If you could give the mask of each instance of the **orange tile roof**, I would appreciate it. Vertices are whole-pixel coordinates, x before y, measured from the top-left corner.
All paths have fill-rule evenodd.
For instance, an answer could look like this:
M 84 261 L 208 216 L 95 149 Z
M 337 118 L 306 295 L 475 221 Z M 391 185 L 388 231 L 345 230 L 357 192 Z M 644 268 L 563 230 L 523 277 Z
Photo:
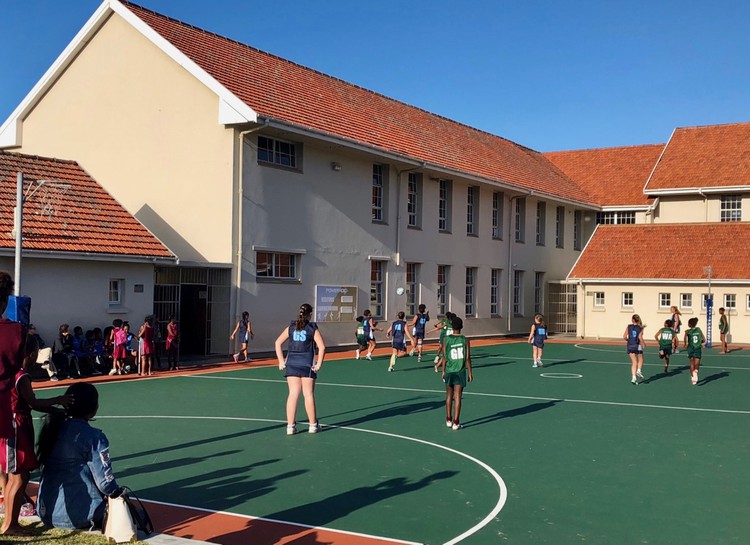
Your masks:
M 551 161 L 572 180 L 585 189 L 596 203 L 603 206 L 649 205 L 651 200 L 643 192 L 643 188 L 664 148 L 664 144 L 551 152 L 544 153 L 545 157 Z
M 750 279 L 750 254 L 747 247 L 750 240 L 750 222 L 714 223 L 648 224 L 622 225 L 599 225 L 569 275 L 569 279 L 675 279 L 690 280 L 706 278 L 703 269 L 707 264 L 713 267 L 713 280 Z M 700 241 L 700 248 L 696 251 L 695 242 Z
M 716 188 L 736 186 L 750 186 L 750 123 L 737 123 L 733 124 L 678 128 L 674 132 L 666 147 L 665 151 L 645 189 L 651 191 L 698 188 Z
M 590 202 L 588 195 L 537 152 L 507 140 L 403 103 L 243 44 L 167 17 L 123 0 L 127 8 L 261 116 L 292 125 L 421 161 L 575 201 Z
M 0 236 L 0 248 L 15 248 L 15 240 L 11 235 L 14 225 L 14 210 L 16 202 L 17 172 L 23 172 L 26 189 L 31 181 L 53 181 L 71 185 L 55 205 L 56 213 L 49 217 L 41 212 L 45 187 L 39 188 L 24 204 L 23 245 L 24 250 L 32 250 L 115 255 L 134 257 L 174 259 L 174 255 L 164 245 L 127 211 L 75 162 L 57 159 L 34 156 L 0 150 L 0 232 L 5 236 Z

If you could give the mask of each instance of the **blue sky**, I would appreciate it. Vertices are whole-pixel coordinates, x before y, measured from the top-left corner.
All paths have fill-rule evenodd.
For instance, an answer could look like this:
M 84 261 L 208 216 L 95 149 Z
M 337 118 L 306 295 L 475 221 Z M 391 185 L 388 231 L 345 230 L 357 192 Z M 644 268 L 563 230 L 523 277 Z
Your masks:
M 441 0 L 286 0 L 282 2 L 251 0 L 139 0 L 141 5 L 405 102 L 542 151 L 628 145 L 665 142 L 675 127 L 750 121 L 750 1 L 687 2 L 650 0 L 611 1 Z M 96 0 L 2 0 L 0 15 L 0 122 L 5 120 L 101 3 Z

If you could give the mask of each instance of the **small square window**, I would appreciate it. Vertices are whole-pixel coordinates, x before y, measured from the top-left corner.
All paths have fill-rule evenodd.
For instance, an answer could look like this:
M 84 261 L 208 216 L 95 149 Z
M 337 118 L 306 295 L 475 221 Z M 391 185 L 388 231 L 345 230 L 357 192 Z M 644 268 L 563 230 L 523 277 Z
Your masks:
M 110 306 L 122 305 L 122 298 L 124 286 L 124 279 L 110 279 L 109 284 L 109 293 L 108 302 Z
M 736 310 L 736 294 L 725 294 L 723 299 L 724 301 L 723 307 L 724 306 L 726 310 L 730 311 L 732 310 Z
M 659 308 L 669 308 L 672 306 L 671 299 L 671 293 L 667 293 L 663 292 L 659 294 Z
M 634 299 L 633 292 L 623 292 L 622 295 L 622 306 L 625 307 L 633 307 L 634 303 Z
M 683 308 L 688 309 L 692 309 L 692 294 L 690 293 L 681 293 L 680 296 L 680 307 Z
M 605 303 L 605 293 L 603 292 L 594 292 L 594 306 L 597 307 L 604 307 Z

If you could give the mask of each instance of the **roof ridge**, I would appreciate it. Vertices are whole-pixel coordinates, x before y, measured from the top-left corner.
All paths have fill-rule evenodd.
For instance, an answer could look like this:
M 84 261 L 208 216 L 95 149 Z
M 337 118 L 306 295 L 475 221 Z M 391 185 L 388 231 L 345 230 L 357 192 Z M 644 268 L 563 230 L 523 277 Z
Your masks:
M 80 166 L 77 161 L 73 160 L 44 156 L 33 154 L 27 154 L 10 150 L 0 149 L 0 154 L 21 157 L 32 160 L 42 160 L 65 164 L 70 164 Z
M 680 127 L 675 127 L 675 130 L 693 130 L 718 127 L 724 127 L 745 125 L 750 126 L 750 121 L 745 121 L 743 122 L 732 122 L 715 124 L 699 125 Z
M 380 98 L 412 108 L 431 116 L 471 130 L 475 132 L 484 134 L 507 142 L 515 146 L 533 151 L 536 153 L 540 152 L 502 136 L 470 125 L 426 109 L 392 97 L 385 94 L 351 82 L 297 62 L 288 59 L 246 43 L 183 21 L 142 6 L 128 0 L 118 0 L 128 8 L 133 7 L 140 9 L 153 15 L 220 39 L 230 42 L 276 59 L 289 65 L 297 67 L 351 87 L 356 88 Z
M 613 146 L 597 148 L 588 148 L 564 150 L 541 152 L 544 155 L 553 154 L 570 153 L 594 151 L 608 151 L 613 150 L 642 148 L 663 146 L 667 143 L 653 143 L 651 144 L 637 144 L 622 146 Z

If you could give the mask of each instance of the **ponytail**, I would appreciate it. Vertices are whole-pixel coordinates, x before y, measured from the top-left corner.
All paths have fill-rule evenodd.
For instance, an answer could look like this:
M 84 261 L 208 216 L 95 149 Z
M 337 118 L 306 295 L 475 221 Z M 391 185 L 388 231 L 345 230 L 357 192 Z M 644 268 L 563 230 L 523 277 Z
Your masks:
M 298 316 L 295 322 L 295 328 L 297 331 L 302 330 L 309 321 L 312 314 L 313 309 L 310 304 L 306 303 L 300 306 Z

